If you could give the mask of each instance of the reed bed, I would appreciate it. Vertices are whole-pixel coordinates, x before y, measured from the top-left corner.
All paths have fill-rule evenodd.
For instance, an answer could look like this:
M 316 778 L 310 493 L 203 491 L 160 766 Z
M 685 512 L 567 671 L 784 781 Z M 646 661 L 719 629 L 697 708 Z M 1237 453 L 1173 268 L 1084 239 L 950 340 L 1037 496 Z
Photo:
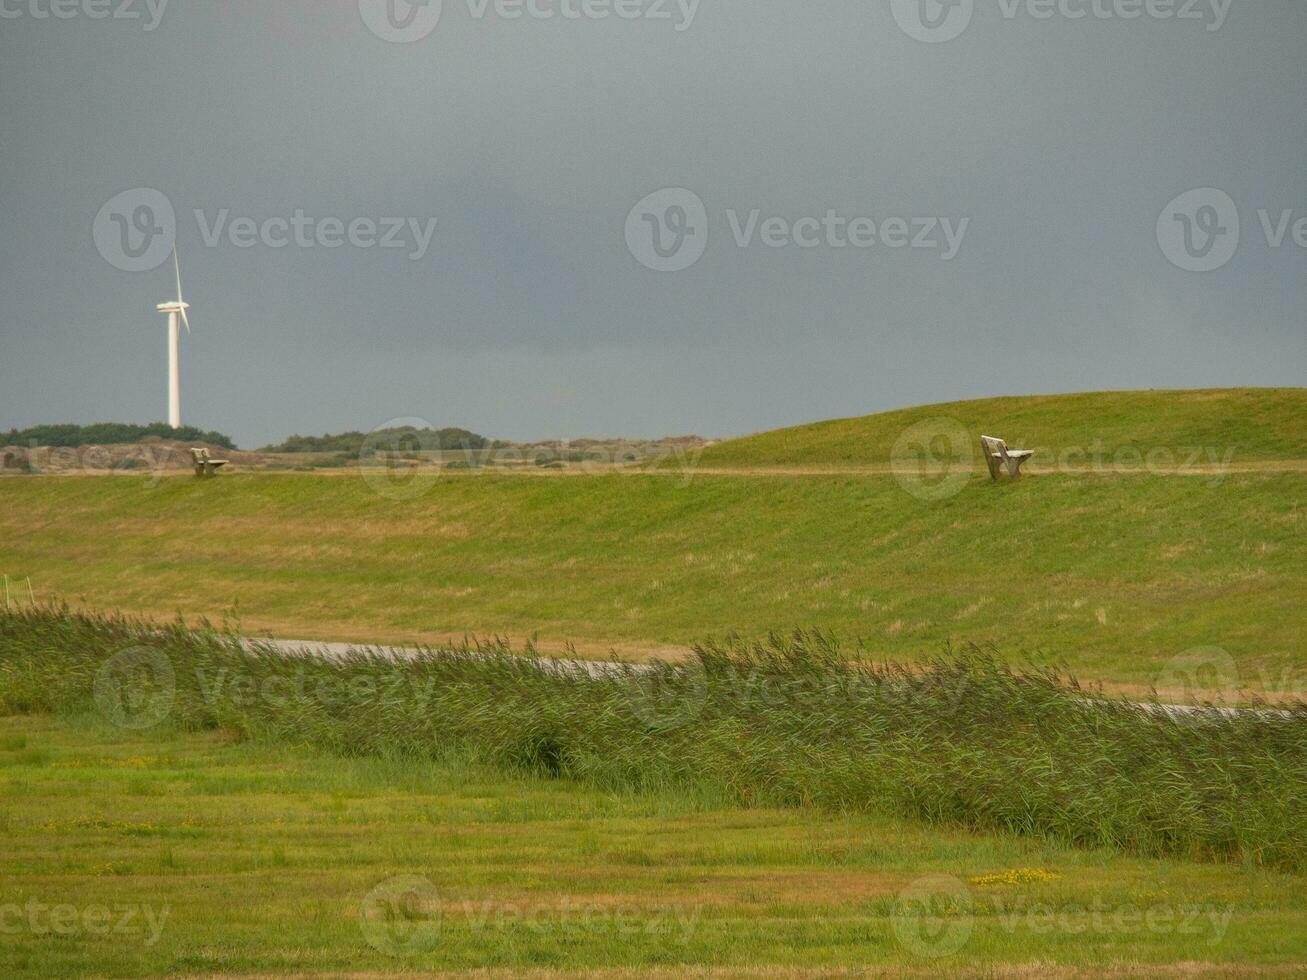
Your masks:
M 620 790 L 683 792 L 690 787 L 727 795 L 740 804 L 873 811 L 943 825 L 1042 837 L 1080 846 L 1307 870 L 1307 703 L 1276 710 L 1180 715 L 1103 696 L 1053 668 L 1011 668 L 985 649 L 950 650 L 922 665 L 869 662 L 824 634 L 802 631 L 754 642 L 735 639 L 700 644 L 690 663 L 587 671 L 511 650 L 504 641 L 466 642 L 458 650 L 421 652 L 401 661 L 367 648 L 333 659 L 288 655 L 211 626 L 192 628 L 44 606 L 0 614 L 0 714 L 97 712 L 129 728 L 223 729 L 234 737 L 317 747 L 341 755 L 426 759 L 448 756 Z

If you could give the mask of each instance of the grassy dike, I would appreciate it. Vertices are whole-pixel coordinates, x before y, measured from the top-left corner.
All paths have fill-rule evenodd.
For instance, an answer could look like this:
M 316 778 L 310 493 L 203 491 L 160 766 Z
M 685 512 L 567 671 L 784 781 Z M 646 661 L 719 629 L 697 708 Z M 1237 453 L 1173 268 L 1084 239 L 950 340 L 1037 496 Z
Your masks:
M 1089 476 L 1049 473 L 1010 486 L 977 475 L 953 497 L 923 502 L 891 476 L 717 476 L 601 475 L 554 477 L 442 475 L 405 500 L 385 495 L 361 475 L 231 475 L 212 481 L 126 477 L 0 479 L 0 569 L 20 582 L 30 575 L 38 598 L 64 597 L 159 617 L 238 617 L 246 633 L 298 638 L 437 643 L 467 635 L 538 636 L 556 649 L 573 640 L 586 654 L 638 653 L 732 632 L 756 637 L 801 624 L 865 640 L 877 655 L 898 660 L 929 658 L 950 642 L 998 643 L 1000 654 L 1016 660 L 1025 652 L 1063 661 L 1080 676 L 1185 695 L 1185 684 L 1285 695 L 1307 690 L 1300 639 L 1307 627 L 1307 561 L 1303 547 L 1307 472 L 1224 476 Z M 1227 669 L 1188 679 L 1174 661 L 1195 648 L 1217 648 Z
M 999 656 L 1056 658 L 1079 675 L 1145 693 L 1152 685 L 1181 700 L 1200 687 L 1234 698 L 1240 689 L 1289 700 L 1307 693 L 1301 637 L 1307 629 L 1307 388 L 1037 396 L 944 404 L 771 432 L 710 447 L 699 457 L 677 457 L 650 472 L 549 476 L 455 472 L 392 481 L 382 470 L 333 474 L 227 474 L 214 482 L 149 476 L 0 478 L 0 570 L 47 601 L 61 598 L 158 617 L 237 618 L 247 633 L 356 642 L 441 643 L 471 635 L 537 636 L 551 652 L 571 641 L 586 656 L 643 656 L 687 647 L 705 634 L 761 636 L 799 624 L 865 640 L 877 655 L 896 660 L 927 659 L 951 643 L 997 644 Z M 975 451 L 982 430 L 1039 451 L 1022 482 L 990 484 Z

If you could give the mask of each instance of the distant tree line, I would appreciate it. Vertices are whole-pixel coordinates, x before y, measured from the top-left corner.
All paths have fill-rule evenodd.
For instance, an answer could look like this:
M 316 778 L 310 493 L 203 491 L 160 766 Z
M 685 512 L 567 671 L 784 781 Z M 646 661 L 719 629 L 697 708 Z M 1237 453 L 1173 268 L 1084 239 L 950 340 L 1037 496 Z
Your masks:
M 204 443 L 228 449 L 237 449 L 231 438 L 219 432 L 205 431 L 189 426 L 174 428 L 161 422 L 146 425 L 115 423 L 97 423 L 89 425 L 61 424 L 36 426 L 24 429 L 12 429 L 0 435 L 0 445 L 55 447 L 75 447 L 91 445 L 135 444 L 148 436 L 186 442 Z
M 479 450 L 504 445 L 465 429 L 455 428 L 432 429 L 407 426 L 377 430 L 370 433 L 356 431 L 318 436 L 294 435 L 282 443 L 265 447 L 260 451 L 271 453 L 342 453 L 357 457 L 374 455 L 378 452 L 401 452 L 448 450 Z

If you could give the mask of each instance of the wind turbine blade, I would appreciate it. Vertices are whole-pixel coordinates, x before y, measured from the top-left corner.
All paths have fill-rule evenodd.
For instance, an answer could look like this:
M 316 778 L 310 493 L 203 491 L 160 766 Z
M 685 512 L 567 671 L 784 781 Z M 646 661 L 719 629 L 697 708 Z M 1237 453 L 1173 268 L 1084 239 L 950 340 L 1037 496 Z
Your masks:
M 183 297 L 179 261 L 176 245 L 174 243 L 174 261 L 176 278 L 178 302 L 182 319 L 188 334 L 192 333 L 189 322 Z

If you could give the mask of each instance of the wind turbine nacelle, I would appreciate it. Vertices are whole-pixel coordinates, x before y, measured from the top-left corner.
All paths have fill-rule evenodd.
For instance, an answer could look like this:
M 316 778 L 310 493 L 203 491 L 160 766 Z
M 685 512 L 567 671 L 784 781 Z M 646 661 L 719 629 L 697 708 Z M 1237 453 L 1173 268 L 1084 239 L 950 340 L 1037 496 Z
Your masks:
M 164 303 L 158 304 L 156 308 L 159 313 L 180 313 L 182 310 L 191 308 L 189 303 L 180 303 L 176 301 L 172 301 Z

